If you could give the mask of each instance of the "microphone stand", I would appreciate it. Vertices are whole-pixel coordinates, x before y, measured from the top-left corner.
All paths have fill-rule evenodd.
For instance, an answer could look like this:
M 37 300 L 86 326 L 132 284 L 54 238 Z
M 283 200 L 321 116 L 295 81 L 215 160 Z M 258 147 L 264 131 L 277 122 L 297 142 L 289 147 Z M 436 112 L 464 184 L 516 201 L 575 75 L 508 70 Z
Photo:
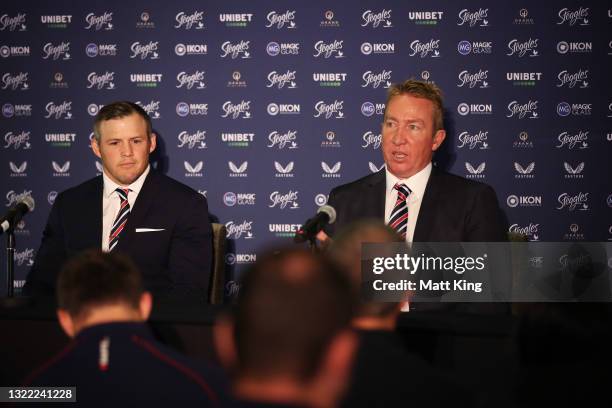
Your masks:
M 6 250 L 7 260 L 6 258 L 7 280 L 7 297 L 11 299 L 14 295 L 14 267 L 15 245 L 15 239 L 14 230 L 11 226 L 6 232 L 7 236 Z

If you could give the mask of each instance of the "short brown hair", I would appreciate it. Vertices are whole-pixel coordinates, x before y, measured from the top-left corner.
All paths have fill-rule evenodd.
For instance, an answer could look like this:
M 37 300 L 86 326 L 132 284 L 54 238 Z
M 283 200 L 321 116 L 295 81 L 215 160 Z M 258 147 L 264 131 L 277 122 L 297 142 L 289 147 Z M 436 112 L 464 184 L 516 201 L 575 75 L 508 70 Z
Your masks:
M 147 129 L 147 136 L 150 136 L 152 131 L 152 125 L 150 117 L 142 107 L 135 103 L 128 101 L 116 101 L 118 102 L 113 102 L 102 107 L 95 117 L 93 125 L 93 129 L 96 140 L 99 143 L 101 139 L 100 128 L 101 122 L 113 119 L 122 118 L 133 114 L 137 114 L 145 120 Z
M 86 315 L 91 309 L 101 305 L 115 304 L 120 303 L 138 309 L 140 298 L 143 292 L 141 273 L 128 257 L 115 253 L 105 253 L 98 250 L 87 250 L 70 259 L 64 266 L 59 274 L 57 287 L 58 307 L 66 311 L 73 317 L 81 317 Z
M 410 79 L 400 83 L 393 84 L 389 89 L 387 96 L 386 105 L 387 107 L 392 98 L 402 95 L 408 95 L 419 98 L 423 98 L 431 101 L 434 106 L 434 130 L 436 131 L 444 129 L 443 112 L 443 102 L 442 93 L 439 87 L 434 84 L 422 81 Z
M 353 303 L 354 298 L 347 277 L 328 259 L 301 249 L 290 249 L 271 252 L 258 257 L 257 262 L 243 277 L 234 315 L 235 327 L 234 335 L 238 358 L 237 375 L 264 378 L 286 376 L 306 382 L 315 375 L 332 340 L 340 331 L 348 327 L 352 317 Z

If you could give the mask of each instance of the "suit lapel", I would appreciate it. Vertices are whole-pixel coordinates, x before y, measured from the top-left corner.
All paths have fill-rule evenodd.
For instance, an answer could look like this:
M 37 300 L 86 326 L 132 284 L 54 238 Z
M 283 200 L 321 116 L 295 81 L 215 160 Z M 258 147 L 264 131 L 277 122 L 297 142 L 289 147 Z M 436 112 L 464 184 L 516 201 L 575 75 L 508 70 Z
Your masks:
M 95 180 L 90 191 L 86 193 L 83 202 L 79 203 L 79 211 L 83 216 L 83 221 L 82 228 L 84 229 L 83 244 L 84 248 L 102 248 L 102 211 L 103 189 L 103 180 L 102 176 L 98 176 Z
M 368 215 L 373 218 L 382 219 L 384 222 L 385 210 L 386 184 L 386 172 L 384 168 L 373 176 L 369 183 L 369 186 L 371 190 L 369 194 L 365 197 L 368 203 L 367 207 L 370 213 Z M 379 199 L 383 196 L 383 200 Z
M 439 198 L 440 188 L 438 175 L 438 171 L 434 166 L 430 175 L 421 204 L 413 238 L 413 242 L 429 242 L 431 234 L 435 221 L 436 208 Z
M 117 249 L 121 250 L 125 250 L 130 247 L 135 239 L 135 227 L 142 225 L 150 208 L 153 203 L 158 191 L 158 175 L 151 170 L 147 176 L 133 206 L 130 210 L 127 223 L 122 232 L 118 243 L 117 244 Z

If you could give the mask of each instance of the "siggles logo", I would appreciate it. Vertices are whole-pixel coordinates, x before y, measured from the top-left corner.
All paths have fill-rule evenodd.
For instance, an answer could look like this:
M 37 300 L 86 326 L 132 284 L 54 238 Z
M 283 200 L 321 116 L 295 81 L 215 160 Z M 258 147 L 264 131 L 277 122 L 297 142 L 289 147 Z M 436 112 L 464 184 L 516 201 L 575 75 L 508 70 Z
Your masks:
M 23 150 L 27 150 L 31 148 L 30 139 L 30 131 L 21 131 L 20 133 L 16 134 L 10 131 L 5 134 L 4 139 L 5 143 L 6 143 L 3 147 L 6 149 L 13 147 L 14 150 L 17 150 L 23 146 Z
M 70 50 L 70 42 L 62 42 L 56 46 L 51 43 L 46 43 L 43 47 L 43 59 L 48 59 L 57 60 L 61 58 L 63 60 L 70 60 L 71 56 L 69 52 Z
M 241 239 L 244 235 L 244 239 L 251 239 L 255 236 L 252 231 L 252 227 L 253 221 L 247 221 L 245 220 L 240 223 L 235 223 L 234 221 L 230 221 L 225 224 L 227 232 L 227 239 Z
M 371 71 L 367 71 L 361 76 L 364 82 L 360 87 L 366 87 L 370 86 L 374 89 L 378 89 L 380 85 L 384 83 L 383 88 L 390 88 L 391 84 L 391 77 L 392 71 L 390 70 L 388 71 L 383 69 L 381 72 L 375 73 Z
M 318 101 L 315 105 L 315 110 L 316 112 L 314 116 L 315 118 L 322 117 L 326 119 L 334 118 L 339 119 L 344 117 L 343 109 L 343 105 L 344 101 L 335 100 L 333 103 L 327 104 L 323 101 Z
M 275 12 L 277 11 L 272 11 L 267 14 L 266 19 L 268 20 L 268 24 L 264 27 L 269 28 L 274 26 L 278 29 L 282 29 L 286 26 L 287 29 L 295 29 L 296 27 L 295 19 L 296 11 L 294 10 L 286 10 L 283 14 Z
M 324 172 L 322 175 L 323 178 L 339 178 L 340 176 L 341 163 L 340 161 L 336 163 L 332 166 L 330 167 L 326 162 L 322 161 L 321 166 Z
M 393 27 L 391 19 L 392 10 L 383 9 L 383 10 L 378 12 L 374 12 L 371 10 L 367 10 L 362 14 L 362 18 L 363 22 L 360 27 L 366 27 L 370 25 L 373 28 L 378 28 L 379 26 L 383 28 L 389 28 Z
M 506 116 L 508 118 L 516 117 L 522 119 L 529 114 L 528 119 L 537 119 L 538 117 L 537 109 L 538 101 L 529 100 L 529 101 L 523 104 L 518 103 L 517 101 L 513 101 L 509 103 L 507 108 L 509 112 Z
M 29 72 L 21 72 L 15 75 L 8 73 L 3 74 L 2 79 L 3 84 L 1 90 L 16 90 L 18 89 L 23 90 L 29 90 L 28 78 Z
M 518 224 L 514 224 L 509 227 L 509 232 L 511 233 L 520 234 L 527 237 L 531 241 L 539 241 L 539 224 L 529 223 L 529 225 L 522 227 Z
M 286 194 L 281 194 L 278 190 L 271 193 L 269 198 L 270 202 L 269 208 L 276 208 L 283 209 L 287 208 L 292 209 L 299 209 L 298 196 L 298 191 L 289 190 Z
M 150 59 L 152 60 L 160 58 L 158 51 L 159 51 L 159 41 L 150 41 L 144 45 L 139 42 L 133 42 L 130 48 L 132 52 L 131 59 L 136 58 L 140 58 L 141 60 Z
M 343 40 L 335 40 L 330 43 L 326 43 L 323 41 L 319 41 L 314 44 L 315 54 L 312 55 L 316 58 L 322 56 L 326 59 L 334 56 L 334 58 L 343 58 L 344 54 L 342 50 L 343 46 Z
M 576 134 L 572 135 L 565 131 L 559 134 L 558 138 L 559 144 L 555 148 L 561 148 L 567 146 L 571 151 L 577 144 L 579 149 L 584 149 L 588 148 L 588 137 L 589 131 L 585 131 L 579 130 Z
M 114 27 L 112 23 L 112 19 L 113 13 L 111 12 L 105 12 L 101 15 L 96 15 L 93 13 L 89 13 L 85 18 L 87 25 L 85 29 L 89 30 L 93 28 L 95 31 L 99 31 L 103 29 L 108 31 L 109 30 L 113 30 Z
M 589 88 L 588 78 L 589 70 L 579 69 L 577 72 L 570 73 L 566 70 L 562 70 L 558 75 L 558 81 L 557 87 L 563 87 L 567 85 L 568 88 L 574 88 L 579 83 L 579 88 Z
M 48 119 L 50 118 L 57 119 L 65 118 L 63 119 L 71 119 L 72 117 L 71 109 L 72 103 L 71 101 L 63 101 L 61 104 L 57 105 L 53 102 L 50 102 L 44 107 L 48 114 L 44 117 Z
M 160 112 L 159 114 L 160 105 L 160 101 L 151 100 L 149 103 L 144 103 L 140 101 L 137 101 L 136 104 L 140 105 L 147 114 L 153 119 L 157 119 L 161 117 Z
M 225 41 L 221 46 L 222 53 L 220 58 L 224 58 L 228 56 L 232 59 L 236 59 L 240 56 L 241 58 L 246 59 L 250 58 L 249 47 L 250 41 L 241 41 L 235 44 L 229 41 Z
M 180 72 L 176 78 L 178 83 L 175 88 L 180 88 L 184 87 L 190 90 L 195 86 L 195 89 L 205 89 L 206 87 L 204 80 L 204 76 L 205 72 L 196 70 L 194 73 L 189 74 L 185 72 Z
M 457 147 L 462 148 L 466 146 L 471 150 L 479 146 L 480 149 L 488 149 L 488 145 L 487 141 L 488 137 L 488 131 L 483 131 L 481 130 L 473 135 L 466 131 L 461 132 L 458 137 L 459 143 Z
M 274 147 L 278 147 L 279 150 L 285 148 L 283 147 L 288 146 L 288 149 L 294 149 L 298 147 L 296 140 L 297 138 L 297 130 L 289 130 L 282 134 L 275 130 L 270 133 L 268 137 L 270 143 L 266 146 L 270 148 Z
M 222 107 L 223 113 L 221 117 L 225 118 L 229 117 L 232 119 L 239 119 L 237 118 L 247 119 L 251 118 L 250 107 L 250 101 L 246 101 L 242 100 L 239 104 L 234 104 L 230 101 L 225 102 Z
M 460 26 L 466 25 L 470 27 L 475 27 L 478 23 L 480 27 L 486 27 L 490 25 L 487 19 L 488 15 L 488 8 L 484 9 L 480 8 L 476 11 L 471 11 L 467 9 L 463 9 L 459 12 L 457 25 Z
M 589 18 L 589 8 L 580 7 L 579 9 L 572 11 L 567 8 L 563 8 L 558 12 L 559 20 L 556 24 L 561 26 L 567 22 L 569 26 L 574 26 L 578 22 L 580 22 L 579 25 L 584 26 L 590 25 Z
M 200 130 L 193 133 L 190 133 L 186 131 L 182 131 L 177 137 L 180 144 L 176 145 L 179 149 L 185 146 L 189 149 L 202 149 L 206 148 L 206 131 Z
M 479 85 L 479 88 L 488 88 L 489 86 L 487 79 L 488 79 L 488 70 L 479 69 L 479 71 L 472 73 L 466 70 L 460 72 L 458 76 L 459 82 L 457 85 L 458 87 L 462 87 L 466 86 L 470 88 L 473 88 Z
M 508 46 L 509 52 L 505 55 L 510 56 L 517 55 L 520 59 L 526 55 L 530 57 L 536 57 L 540 54 L 537 49 L 539 40 L 530 38 L 528 40 L 521 42 L 517 39 L 513 39 L 509 41 Z
M 183 28 L 186 30 L 191 30 L 192 28 L 198 30 L 204 29 L 203 18 L 204 11 L 195 11 L 189 15 L 181 10 L 175 17 L 177 24 L 173 27 L 178 29 Z
M 197 162 L 195 165 L 191 165 L 188 161 L 184 161 L 184 167 L 187 172 L 185 175 L 187 177 L 202 177 L 203 162 L 201 161 Z
M 105 89 L 115 89 L 114 78 L 115 73 L 107 71 L 103 74 L 97 74 L 96 72 L 92 72 L 88 74 L 87 79 L 89 83 L 87 86 L 88 90 L 93 88 L 98 90 Z
M 572 195 L 565 193 L 560 194 L 558 198 L 559 207 L 556 207 L 556 209 L 561 210 L 566 209 L 569 211 L 573 211 L 578 208 L 579 210 L 584 211 L 588 210 L 588 197 L 589 193 L 580 192 L 574 195 Z
M 297 87 L 296 81 L 296 71 L 287 70 L 284 74 L 280 74 L 275 71 L 270 72 L 267 77 L 268 83 L 266 86 L 268 88 L 276 87 L 278 89 L 283 89 L 287 84 L 287 89 L 293 89 Z
M 418 40 L 412 41 L 410 45 L 411 52 L 408 56 L 414 56 L 418 55 L 419 57 L 424 58 L 429 57 L 436 58 L 441 56 L 439 48 L 440 48 L 440 40 L 430 39 L 428 42 L 424 43 Z
M 9 31 L 27 31 L 26 20 L 26 13 L 19 13 L 15 16 L 11 17 L 7 14 L 2 15 L 0 18 L 0 31 L 8 30 Z
M 379 148 L 382 142 L 382 134 L 377 134 L 371 131 L 368 131 L 363 134 L 362 139 L 364 143 L 361 147 L 365 149 L 366 148 L 370 146 L 375 150 Z

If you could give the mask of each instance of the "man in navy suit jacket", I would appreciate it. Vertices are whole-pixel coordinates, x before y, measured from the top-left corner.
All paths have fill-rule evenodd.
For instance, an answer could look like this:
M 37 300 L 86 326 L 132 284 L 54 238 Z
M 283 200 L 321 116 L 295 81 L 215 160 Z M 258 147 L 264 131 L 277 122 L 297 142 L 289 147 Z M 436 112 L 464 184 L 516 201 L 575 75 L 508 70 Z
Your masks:
M 336 187 L 330 192 L 329 203 L 337 212 L 336 222 L 319 235 L 319 239 L 325 240 L 337 230 L 358 219 L 373 218 L 389 222 L 399 193 L 393 188 L 397 184 L 405 184 L 410 190 L 407 200 L 408 214 L 402 233 L 408 242 L 466 242 L 505 241 L 505 233 L 495 192 L 490 186 L 446 173 L 432 166 L 432 154 L 440 147 L 446 136 L 443 123 L 443 108 L 440 90 L 434 85 L 419 81 L 409 80 L 389 88 L 382 131 L 382 151 L 385 164 L 385 169 L 356 181 Z
M 102 161 L 103 175 L 85 182 L 58 195 L 51 211 L 34 264 L 27 278 L 24 292 L 30 294 L 50 294 L 54 292 L 57 275 L 63 263 L 74 254 L 90 248 L 122 252 L 130 256 L 143 273 L 145 288 L 158 293 L 177 293 L 193 292 L 206 297 L 212 259 L 212 234 L 206 199 L 191 188 L 150 169 L 149 156 L 156 148 L 156 136 L 153 132 L 150 118 L 139 105 L 129 102 L 114 102 L 102 108 L 94 120 L 94 137 L 91 143 L 92 150 Z

